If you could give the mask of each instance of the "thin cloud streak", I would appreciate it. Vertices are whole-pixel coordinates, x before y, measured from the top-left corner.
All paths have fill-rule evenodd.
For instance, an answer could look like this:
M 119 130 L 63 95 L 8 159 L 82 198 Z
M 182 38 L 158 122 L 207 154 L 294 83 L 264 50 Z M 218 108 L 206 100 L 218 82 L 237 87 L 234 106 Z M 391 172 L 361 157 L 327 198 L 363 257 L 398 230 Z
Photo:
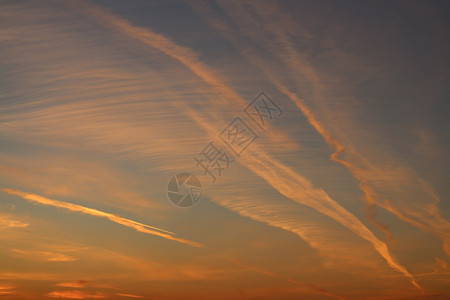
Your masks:
M 47 251 L 32 251 L 17 249 L 12 249 L 12 251 L 20 256 L 41 259 L 48 261 L 57 262 L 68 262 L 77 261 L 78 259 L 72 256 L 60 253 Z
M 120 290 L 120 289 L 112 285 L 107 284 L 95 283 L 94 281 L 88 280 L 75 280 L 77 281 L 60 282 L 62 283 L 55 284 L 55 286 L 62 287 L 73 288 L 77 288 L 81 289 L 86 288 L 100 288 L 105 289 Z
M 4 215 L 0 215 L 0 230 L 10 228 L 24 228 L 29 226 L 29 224 L 21 221 L 12 219 L 9 217 Z
M 76 299 L 103 299 L 108 297 L 108 295 L 107 294 L 96 292 L 98 293 L 90 293 L 82 291 L 76 290 L 72 290 L 74 291 L 54 291 L 46 294 L 46 296 L 53 298 L 57 298 Z
M 116 295 L 118 296 L 131 298 L 142 299 L 145 297 L 137 295 L 132 294 L 122 293 L 117 293 Z
M 0 296 L 5 295 L 17 294 L 16 287 L 12 285 L 2 284 L 0 284 Z
M 78 281 L 68 282 L 64 282 L 56 284 L 55 286 L 63 287 L 78 288 L 82 288 L 86 287 L 89 283 L 88 281 L 82 280 L 76 280 Z
M 175 233 L 137 222 L 115 215 L 98 210 L 89 208 L 82 206 L 65 202 L 50 199 L 37 195 L 20 191 L 15 189 L 3 188 L 2 191 L 11 195 L 16 195 L 32 202 L 65 209 L 70 211 L 77 212 L 93 216 L 105 218 L 111 221 L 136 230 L 137 231 L 148 234 L 162 237 L 166 239 L 175 241 L 197 247 L 202 247 L 202 244 L 173 236 Z

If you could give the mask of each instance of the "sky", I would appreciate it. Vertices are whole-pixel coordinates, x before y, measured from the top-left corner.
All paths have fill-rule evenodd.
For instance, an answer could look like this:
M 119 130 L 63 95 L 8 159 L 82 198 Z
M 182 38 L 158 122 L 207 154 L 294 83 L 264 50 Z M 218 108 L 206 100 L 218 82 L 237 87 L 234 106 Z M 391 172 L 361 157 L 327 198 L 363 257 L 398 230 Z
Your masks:
M 446 1 L 316 1 L 152 0 L 16 1 L 0 1 L 0 299 L 449 299 L 450 271 L 450 117 L 450 7 Z

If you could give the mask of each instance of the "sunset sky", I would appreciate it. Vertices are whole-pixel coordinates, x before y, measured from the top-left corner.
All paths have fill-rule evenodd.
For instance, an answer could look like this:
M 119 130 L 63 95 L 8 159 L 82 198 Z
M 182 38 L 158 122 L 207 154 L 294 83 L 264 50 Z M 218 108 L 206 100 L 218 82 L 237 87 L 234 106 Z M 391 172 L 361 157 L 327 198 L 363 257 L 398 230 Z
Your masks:
M 36 1 L 0 1 L 0 299 L 450 299 L 450 6 L 448 1 L 327 1 L 136 0 Z M 201 182 L 201 198 L 191 207 L 179 207 L 170 201 L 167 191 L 179 182 L 181 196 L 193 191 L 176 174 L 193 174 Z M 220 152 L 223 169 L 204 169 L 197 159 L 204 156 L 209 145 Z M 237 129 L 238 140 L 230 140 L 231 130 Z

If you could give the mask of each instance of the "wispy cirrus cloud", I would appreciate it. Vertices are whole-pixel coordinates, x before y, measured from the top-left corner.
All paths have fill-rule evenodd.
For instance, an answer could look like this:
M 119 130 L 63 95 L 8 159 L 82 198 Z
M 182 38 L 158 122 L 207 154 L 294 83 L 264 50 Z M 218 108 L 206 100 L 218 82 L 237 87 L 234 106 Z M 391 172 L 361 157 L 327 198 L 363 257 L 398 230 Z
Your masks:
M 151 157 L 152 153 L 158 152 L 158 147 L 168 142 L 165 140 L 155 139 L 161 142 L 153 144 L 145 143 L 141 145 L 136 144 L 135 141 L 146 141 L 145 137 L 149 134 L 144 130 L 137 132 L 135 127 L 127 128 L 131 125 L 125 122 L 113 126 L 117 117 L 111 118 L 110 114 L 114 114 L 118 106 L 107 99 L 101 99 L 103 103 L 109 103 L 114 106 L 109 108 L 99 104 L 95 105 L 88 103 L 71 103 L 60 105 L 28 114 L 21 119 L 19 115 L 16 117 L 22 120 L 18 123 L 14 122 L 14 118 L 11 118 L 11 124 L 16 124 L 20 126 L 40 127 L 39 133 L 45 140 L 44 132 L 51 136 L 64 134 L 65 136 L 69 135 L 73 137 L 83 135 L 88 138 L 88 142 L 94 141 L 94 143 L 102 145 L 102 150 L 107 146 L 108 150 L 112 148 L 116 149 L 120 149 L 126 145 L 127 153 L 131 152 L 133 157 L 137 153 L 146 157 Z M 217 82 L 220 78 L 216 76 L 212 70 L 198 60 L 192 57 L 193 53 L 188 49 L 175 47 L 175 43 L 167 39 L 162 39 L 174 47 L 168 48 L 163 45 L 155 45 L 158 49 L 167 51 L 177 49 L 177 55 L 172 54 L 176 57 L 184 54 L 188 62 L 185 63 L 189 66 L 193 64 L 201 64 L 200 69 L 205 71 L 207 75 L 216 78 L 213 82 Z M 284 229 L 293 230 L 289 227 L 281 226 L 285 220 L 280 220 L 281 216 L 276 217 L 279 219 L 268 219 L 256 215 L 254 219 L 259 221 L 277 225 Z M 308 235 L 301 229 L 303 239 L 307 237 L 307 241 L 316 247 L 322 248 L 326 243 L 317 241 L 314 234 Z M 44 185 L 50 193 L 52 186 L 48 187 L 48 183 L 57 182 L 62 178 L 67 179 L 66 176 L 57 175 L 47 180 L 47 185 L 45 182 L 39 182 L 39 185 Z M 132 77 L 116 71 L 111 71 L 107 78 L 127 79 Z M 30 164 L 30 171 L 42 171 L 49 174 L 48 168 L 41 168 L 34 164 Z M 232 92 L 227 99 L 231 102 L 241 106 L 242 102 L 235 102 L 235 92 Z M 27 170 L 23 170 L 17 177 L 26 179 L 33 182 L 32 178 L 27 178 Z M 80 164 L 76 163 L 75 166 L 67 166 L 73 170 L 86 165 L 81 162 Z M 95 176 L 106 178 L 107 172 L 95 172 Z M 339 256 L 335 254 L 325 250 L 322 255 L 331 255 L 335 259 Z M 119 26 L 128 26 L 128 31 L 132 32 L 132 24 L 123 24 L 119 22 Z M 91 92 L 97 94 L 100 92 L 96 89 L 89 91 L 84 90 L 83 94 Z M 155 106 L 150 106 L 140 105 L 142 111 Z M 184 110 L 189 111 L 189 107 L 180 103 Z M 117 131 L 127 133 L 125 134 L 120 134 L 119 139 L 116 133 Z M 108 89 L 115 89 L 118 87 L 108 85 Z M 83 130 L 86 125 L 95 124 L 85 130 Z M 99 72 L 99 78 L 107 73 Z M 218 90 L 224 93 L 224 89 L 219 87 Z M 88 76 L 96 75 L 98 73 L 94 72 Z M 355 258 L 355 260 L 361 264 L 361 260 Z M 79 181 L 76 177 L 71 179 L 75 181 Z M 7 157 L 8 162 L 14 161 Z M 76 78 L 77 73 L 71 74 Z M 9 172 L 14 171 L 10 166 Z M 124 108 L 130 106 L 119 105 Z M 286 141 L 284 138 L 282 142 L 284 145 Z M 76 174 L 81 173 L 82 170 L 74 173 Z M 93 168 L 88 165 L 86 167 L 90 169 Z M 87 178 L 84 173 L 82 178 Z M 228 85 L 225 89 L 231 89 Z M 50 160 L 47 164 L 53 164 Z M 148 139 L 153 138 L 153 136 L 149 136 Z M 89 182 L 88 187 L 93 183 Z M 302 222 L 296 227 L 299 228 Z M 102 83 L 101 88 L 106 83 Z M 176 126 L 178 122 L 173 122 Z M 341 260 L 347 260 L 342 257 Z M 117 74 L 115 78 L 113 74 Z M 51 98 L 46 101 L 53 100 Z M 224 83 L 219 84 L 224 86 Z M 258 213 L 254 210 L 253 213 Z M 219 116 L 218 120 L 222 117 Z M 249 203 L 244 201 L 243 203 Z
M 246 153 L 241 162 L 246 167 L 264 179 L 273 187 L 285 196 L 294 201 L 309 206 L 330 217 L 372 244 L 374 248 L 387 262 L 392 268 L 404 274 L 419 290 L 421 288 L 410 273 L 392 257 L 385 243 L 379 240 L 361 221 L 331 198 L 321 189 L 314 187 L 311 181 L 281 163 L 260 149 L 254 148 Z M 125 20 L 95 6 L 84 6 L 86 12 L 97 16 L 102 20 L 111 24 L 124 33 L 162 51 L 182 63 L 198 76 L 210 84 L 217 85 L 217 80 L 205 75 L 204 65 L 196 59 L 190 49 L 178 46 L 169 39 L 146 29 L 134 26 Z M 208 132 L 211 138 L 217 139 L 216 134 L 220 129 L 214 124 L 209 123 L 191 109 L 185 107 L 187 113 L 201 126 Z
M 12 250 L 16 256 L 17 256 L 36 259 L 49 261 L 54 262 L 69 262 L 75 261 L 79 260 L 75 257 L 61 253 L 46 251 L 35 251 L 16 249 L 12 249 Z
M 162 237 L 166 239 L 175 241 L 197 247 L 203 246 L 199 243 L 175 237 L 173 232 L 168 231 L 144 224 L 115 215 L 98 210 L 89 208 L 82 206 L 61 201 L 49 199 L 41 196 L 12 189 L 3 188 L 2 191 L 9 194 L 18 196 L 35 203 L 61 208 L 74 212 L 78 212 L 93 216 L 105 218 L 113 222 L 136 230 L 137 231 L 148 234 Z
M 108 205 L 130 210 L 139 207 L 141 212 L 143 209 L 161 209 L 162 205 L 155 201 L 151 201 L 138 192 L 133 189 L 136 185 L 142 184 L 142 179 L 128 174 L 124 174 L 118 170 L 99 162 L 90 161 L 76 156 L 54 154 L 51 158 L 44 154 L 35 153 L 34 157 L 22 156 L 22 157 L 12 154 L 0 154 L 0 176 L 6 184 L 12 184 L 29 187 L 36 191 L 50 196 L 82 198 L 91 197 L 100 200 L 109 199 L 105 201 Z M 123 199 L 128 199 L 124 205 Z M 89 172 L 84 171 L 89 169 Z
M 108 295 L 100 292 L 93 293 L 91 292 L 86 292 L 77 290 L 74 290 L 70 291 L 53 291 L 45 295 L 51 298 L 56 298 L 75 299 L 103 299 L 108 297 Z
M 13 15 L 6 23 L 18 20 L 41 23 L 39 27 L 21 24 L 12 31 L 2 31 L 0 35 L 7 44 L 2 50 L 8 64 L 13 64 L 1 95 L 5 99 L 0 108 L 1 134 L 13 141 L 27 141 L 26 148 L 35 146 L 44 147 L 45 156 L 49 150 L 67 151 L 90 151 L 88 155 L 127 160 L 140 163 L 141 179 L 153 183 L 147 174 L 162 171 L 177 171 L 191 166 L 182 162 L 205 138 L 190 137 L 192 133 L 207 132 L 206 138 L 215 137 L 227 119 L 221 112 L 230 104 L 242 107 L 243 98 L 226 79 L 201 59 L 202 52 L 175 43 L 176 38 L 164 32 L 134 25 L 127 14 L 127 20 L 95 6 L 75 2 L 74 6 L 106 27 L 99 35 L 93 21 L 84 27 L 75 24 L 85 23 L 78 21 L 41 20 L 42 16 L 57 15 L 48 11 L 34 13 L 24 6 L 22 15 L 13 9 L 2 13 Z M 258 195 L 239 189 L 208 193 L 210 200 L 221 205 L 220 213 L 231 211 L 255 221 L 252 226 L 267 229 L 265 224 L 284 230 L 270 229 L 319 254 L 313 263 L 357 274 L 359 279 L 383 280 L 383 285 L 408 284 L 400 274 L 414 281 L 406 266 L 410 269 L 408 258 L 397 260 L 394 255 L 404 254 L 397 248 L 389 249 L 358 217 L 358 207 L 350 207 L 351 200 L 337 196 L 294 166 L 276 159 L 274 148 L 297 149 L 284 132 L 272 128 L 268 134 L 273 145 L 264 148 L 255 147 L 239 160 L 245 176 L 253 176 L 255 185 L 269 183 L 263 190 L 272 192 L 270 201 L 265 193 Z M 228 24 L 212 17 L 216 26 L 234 39 L 249 61 L 260 67 L 270 83 L 290 99 L 305 116 L 312 128 L 321 135 L 336 152 L 331 158 L 346 166 L 357 180 L 369 204 L 370 220 L 389 235 L 389 230 L 376 220 L 372 208 L 382 199 L 408 198 L 409 193 L 396 193 L 400 190 L 434 190 L 418 180 L 410 168 L 396 167 L 391 158 L 362 151 L 357 142 L 351 141 L 356 131 L 351 123 L 329 121 L 346 108 L 330 113 L 321 112 L 323 98 L 330 90 L 306 55 L 288 40 L 295 34 L 310 39 L 314 37 L 281 11 L 275 3 L 262 2 L 257 8 L 253 3 L 223 2 L 218 4 L 239 26 L 230 34 Z M 136 177 L 125 178 L 91 161 L 65 156 L 55 162 L 53 152 L 41 162 L 42 155 L 14 152 L 16 145 L 7 145 L 11 155 L 1 155 L 0 173 L 8 185 L 34 191 L 37 197 L 30 201 L 104 218 L 137 230 L 151 230 L 170 236 L 174 234 L 89 208 L 77 208 L 45 201 L 38 194 L 57 199 L 64 196 L 86 202 L 98 202 L 136 211 L 142 207 L 151 208 L 146 203 L 147 190 L 162 194 L 164 184 L 143 188 L 143 193 L 134 193 Z M 149 263 L 144 259 L 127 258 L 120 261 L 120 275 L 132 277 L 137 271 L 146 280 L 212 280 L 223 277 L 225 272 L 219 268 L 191 265 L 171 270 L 162 264 Z M 439 214 L 426 202 L 409 211 L 384 203 L 385 208 L 414 225 L 444 236 L 448 227 L 437 219 L 423 221 L 424 215 L 432 218 Z M 127 52 L 138 43 L 139 50 L 128 56 L 110 52 L 118 38 L 126 40 Z M 75 278 L 90 278 L 81 274 L 77 276 L 56 277 L 61 286 L 76 289 L 86 286 L 82 281 L 69 281 Z M 32 275 L 3 272 L 2 278 L 27 278 Z M 269 276 L 277 272 L 256 267 L 252 271 Z M 107 47 L 102 47 L 100 39 L 84 39 L 80 36 L 100 36 L 107 41 Z M 305 85 L 309 87 L 310 98 L 301 96 L 298 90 Z M 231 185 L 242 179 L 239 174 L 223 180 Z M 158 195 L 153 201 L 157 204 L 168 204 Z M 73 16 L 71 10 L 64 12 L 62 19 Z M 340 128 L 348 129 L 348 137 L 339 133 Z M 256 48 L 243 46 L 248 39 Z M 334 287 L 327 285 L 326 291 L 333 291 L 337 285 L 336 281 Z M 359 190 L 352 180 L 357 198 Z M 71 23 L 77 28 L 60 26 Z M 298 291 L 304 291 L 306 286 L 298 286 Z M 297 236 L 308 243 L 304 246 Z M 377 146 L 366 143 L 376 151 Z M 416 200 L 425 194 L 417 193 Z M 359 249 L 350 254 L 348 249 Z M 107 257 L 96 254 L 100 260 Z M 185 228 L 193 226 L 191 221 Z M 200 108 L 197 113 L 192 107 Z M 426 212 L 419 214 L 424 207 Z
M 142 299 L 145 297 L 141 296 L 132 294 L 124 293 L 117 293 L 116 295 L 121 297 L 134 298 L 138 299 Z
M 79 288 L 83 288 L 87 286 L 89 283 L 89 281 L 83 280 L 76 280 L 78 281 L 64 282 L 63 282 L 56 284 L 56 286 L 63 287 Z
M 54 285 L 58 287 L 73 288 L 83 289 L 86 288 L 95 288 L 113 290 L 119 290 L 121 289 L 117 287 L 109 284 L 100 283 L 96 281 L 90 280 L 83 280 L 79 280 L 73 281 L 61 282 Z
M 17 220 L 9 216 L 2 214 L 0 214 L 0 230 L 10 228 L 24 228 L 29 226 L 29 224 L 22 221 Z

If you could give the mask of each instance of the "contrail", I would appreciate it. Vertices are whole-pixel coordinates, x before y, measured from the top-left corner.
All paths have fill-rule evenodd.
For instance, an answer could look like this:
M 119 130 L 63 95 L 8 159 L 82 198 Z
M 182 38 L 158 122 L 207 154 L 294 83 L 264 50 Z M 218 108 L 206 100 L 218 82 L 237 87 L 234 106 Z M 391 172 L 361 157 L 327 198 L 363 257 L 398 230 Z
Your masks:
M 50 199 L 34 194 L 23 192 L 15 189 L 3 188 L 0 190 L 11 195 L 15 195 L 32 202 L 64 209 L 75 212 L 79 212 L 85 214 L 93 216 L 105 218 L 111 221 L 147 234 L 159 236 L 169 240 L 171 240 L 197 247 L 204 247 L 200 243 L 191 241 L 173 236 L 174 233 L 162 229 L 137 222 L 112 214 L 98 210 L 66 202 Z

